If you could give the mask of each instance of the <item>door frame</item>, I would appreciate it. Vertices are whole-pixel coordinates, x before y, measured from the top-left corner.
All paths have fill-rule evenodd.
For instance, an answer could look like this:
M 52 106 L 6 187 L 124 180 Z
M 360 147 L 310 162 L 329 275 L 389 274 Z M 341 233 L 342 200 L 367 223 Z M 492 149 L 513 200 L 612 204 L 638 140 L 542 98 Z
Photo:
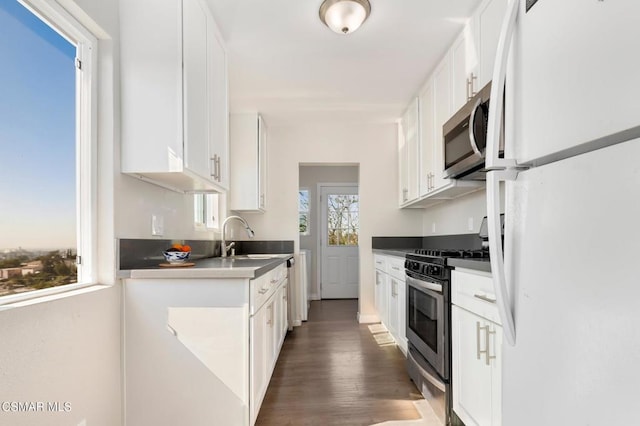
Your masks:
M 358 182 L 346 183 L 345 182 L 337 183 L 323 182 L 325 183 L 317 183 L 316 188 L 316 194 L 317 218 L 315 227 L 318 237 L 316 243 L 316 287 L 318 298 L 318 300 L 322 300 L 322 291 L 321 287 L 322 273 L 322 247 L 321 240 L 323 236 L 323 228 L 321 206 L 321 195 L 323 187 L 354 187 L 358 188 L 358 196 L 360 196 L 360 186 Z M 358 285 L 358 299 L 359 301 L 360 289 L 360 282 Z M 357 256 L 360 260 L 360 251 Z

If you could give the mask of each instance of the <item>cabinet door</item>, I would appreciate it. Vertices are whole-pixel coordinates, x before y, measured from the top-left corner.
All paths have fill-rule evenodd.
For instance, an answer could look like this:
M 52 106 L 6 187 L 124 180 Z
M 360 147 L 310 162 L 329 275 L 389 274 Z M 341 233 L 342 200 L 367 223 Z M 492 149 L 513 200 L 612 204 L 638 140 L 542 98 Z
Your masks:
M 476 15 L 476 20 L 478 43 L 479 47 L 480 67 L 476 91 L 482 88 L 492 79 L 492 75 L 501 25 L 507 6 L 507 0 L 487 0 L 480 6 Z
M 209 99 L 208 94 L 209 90 L 207 74 L 207 13 L 199 0 L 183 0 L 183 88 L 184 154 L 185 168 L 210 181 L 209 154 Z
M 417 98 L 411 102 L 401 120 L 402 134 L 399 151 L 399 168 L 401 187 L 401 204 L 415 200 L 418 196 L 418 172 L 419 158 L 418 154 L 419 124 L 419 103 Z
M 421 127 L 419 152 L 420 150 L 420 175 L 419 190 L 421 196 L 428 194 L 432 190 L 433 184 L 433 166 L 435 129 L 434 120 L 434 99 L 433 80 L 430 80 L 425 86 L 419 96 L 420 108 L 420 123 Z
M 446 184 L 449 180 L 443 178 L 444 164 L 443 141 L 443 135 L 442 126 L 451 117 L 451 87 L 450 64 L 447 56 L 434 72 L 434 121 L 435 131 L 433 155 L 433 186 L 435 190 Z
M 452 309 L 452 353 L 453 369 L 452 373 L 453 385 L 453 408 L 455 412 L 466 425 L 491 426 L 501 425 L 500 405 L 501 401 L 500 378 L 501 370 L 501 327 L 481 317 L 454 305 Z
M 266 199 L 267 177 L 267 129 L 263 119 L 260 115 L 258 118 L 258 180 L 259 178 L 258 187 L 258 192 L 259 196 L 258 203 L 260 209 L 265 210 L 266 208 Z
M 266 387 L 266 369 L 267 361 L 266 357 L 267 319 L 267 311 L 264 306 L 254 314 L 250 319 L 250 363 L 251 367 L 250 372 L 250 402 L 251 424 L 254 424 L 264 395 L 263 391 Z
M 261 115 L 254 113 L 242 113 L 230 115 L 230 126 L 231 178 L 229 205 L 230 210 L 253 212 L 263 212 L 266 205 L 267 153 L 266 146 L 266 127 Z
M 375 270 L 376 279 L 375 300 L 375 304 L 379 319 L 385 326 L 388 322 L 387 315 L 387 295 L 386 291 L 387 283 L 387 275 L 379 270 Z
M 394 338 L 394 340 L 398 341 L 398 304 L 398 294 L 397 290 L 398 286 L 398 279 L 389 276 L 388 297 L 389 297 L 388 308 L 388 321 L 386 325 L 388 330 Z
M 229 182 L 229 138 L 228 89 L 227 58 L 224 46 L 219 38 L 212 17 L 209 21 L 207 36 L 208 50 L 208 73 L 209 91 L 208 95 L 210 108 L 209 123 L 209 155 L 210 179 L 223 188 L 228 190 Z
M 467 102 L 469 94 L 468 79 L 467 65 L 466 38 L 463 31 L 451 47 L 451 65 L 452 87 L 452 110 L 456 111 L 460 108 Z
M 407 351 L 406 324 L 407 303 L 406 296 L 406 283 L 403 281 L 398 281 L 397 290 L 398 314 L 398 324 L 397 331 L 398 337 L 397 342 L 401 349 L 406 355 Z

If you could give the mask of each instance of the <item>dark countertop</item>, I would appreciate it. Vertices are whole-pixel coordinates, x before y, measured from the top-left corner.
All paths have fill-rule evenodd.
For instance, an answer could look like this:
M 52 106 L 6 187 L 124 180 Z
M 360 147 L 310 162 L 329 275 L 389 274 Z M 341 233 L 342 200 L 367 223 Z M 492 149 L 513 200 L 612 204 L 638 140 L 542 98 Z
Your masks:
M 404 258 L 406 253 L 413 253 L 415 249 L 412 248 L 408 249 L 403 249 L 397 248 L 399 249 L 374 249 L 372 250 L 374 254 L 386 255 L 400 257 Z
M 479 259 L 457 258 L 447 258 L 447 266 L 454 267 L 463 268 L 487 272 L 491 272 L 491 267 L 489 259 Z M 411 248 L 406 249 L 400 248 L 376 249 L 372 249 L 374 254 L 400 257 L 404 258 L 406 253 L 413 253 L 415 249 Z

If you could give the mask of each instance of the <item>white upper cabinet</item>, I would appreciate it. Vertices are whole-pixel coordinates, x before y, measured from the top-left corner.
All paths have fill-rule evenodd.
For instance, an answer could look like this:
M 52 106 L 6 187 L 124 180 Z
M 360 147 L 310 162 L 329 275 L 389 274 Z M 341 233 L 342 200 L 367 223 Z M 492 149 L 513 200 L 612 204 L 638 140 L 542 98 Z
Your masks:
M 507 0 L 486 0 L 480 6 L 475 13 L 474 18 L 475 33 L 477 39 L 476 44 L 479 55 L 479 63 L 478 84 L 474 88 L 475 93 L 491 81 L 501 26 L 503 18 L 506 12 L 507 4 Z
M 466 24 L 464 29 L 455 41 L 450 50 L 452 89 L 452 113 L 454 113 L 462 107 L 479 89 L 478 78 L 478 54 L 474 32 L 473 19 Z
M 433 166 L 434 170 L 434 182 L 433 187 L 440 188 L 452 180 L 443 178 L 444 164 L 443 125 L 450 117 L 452 112 L 451 105 L 451 69 L 450 62 L 446 56 L 445 58 L 435 70 L 433 82 L 434 88 L 434 119 L 435 129 Z
M 227 57 L 224 44 L 215 27 L 209 26 L 207 31 L 208 55 L 208 66 L 209 108 L 210 112 L 209 127 L 209 158 L 210 175 L 216 184 L 226 189 L 229 189 L 229 167 L 230 163 L 229 154 L 229 118 Z
M 122 143 L 122 172 L 177 191 L 225 191 L 228 185 L 228 123 L 226 53 L 215 23 L 207 7 L 199 0 L 184 0 L 180 2 L 158 2 L 150 0 L 129 0 L 121 4 L 120 25 L 121 31 Z
M 249 212 L 264 212 L 266 208 L 267 152 L 267 128 L 261 116 L 256 113 L 244 113 L 230 115 L 231 163 L 231 187 L 229 201 L 230 210 Z
M 412 150 L 411 140 L 407 131 L 401 132 L 400 151 L 400 206 L 411 208 L 425 207 L 464 195 L 484 187 L 484 182 L 459 180 L 444 178 L 443 125 L 477 92 L 491 80 L 501 22 L 506 10 L 507 0 L 484 0 L 465 26 L 419 92 L 418 124 L 418 138 L 417 149 Z M 417 166 L 418 195 L 413 197 L 412 187 L 413 179 L 412 168 L 413 152 L 419 159 Z M 402 120 L 402 125 L 411 120 L 407 118 L 415 103 L 412 99 Z
M 489 82 L 491 81 L 497 46 L 502 19 L 506 11 L 507 0 L 485 0 L 480 5 L 453 44 L 450 49 L 452 86 L 452 114 L 457 111 L 473 96 Z
M 197 0 L 183 0 L 183 84 L 184 162 L 184 167 L 206 179 L 209 179 L 209 157 L 201 155 L 208 152 L 209 133 L 208 124 L 208 115 L 209 107 L 208 103 L 207 48 L 207 14 L 202 4 Z
M 409 105 L 401 120 L 401 128 L 399 144 L 399 162 L 400 184 L 400 204 L 408 203 L 417 199 L 419 191 L 419 169 L 419 161 L 418 148 L 420 128 L 419 127 L 419 102 L 416 97 Z
M 419 184 L 420 196 L 425 196 L 434 189 L 434 176 L 433 169 L 435 128 L 434 115 L 434 100 L 433 81 L 429 80 L 420 93 L 419 97 L 420 109 L 420 122 L 421 128 L 419 148 L 420 154 L 420 165 L 419 163 L 420 180 Z

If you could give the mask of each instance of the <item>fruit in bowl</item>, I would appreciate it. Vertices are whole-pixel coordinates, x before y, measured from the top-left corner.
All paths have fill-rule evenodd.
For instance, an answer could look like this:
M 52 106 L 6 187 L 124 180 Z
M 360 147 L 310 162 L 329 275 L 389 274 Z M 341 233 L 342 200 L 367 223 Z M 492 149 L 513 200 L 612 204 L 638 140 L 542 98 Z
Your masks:
M 172 247 L 162 252 L 167 262 L 173 264 L 179 263 L 183 263 L 189 258 L 191 251 L 191 247 L 187 245 L 175 244 Z

